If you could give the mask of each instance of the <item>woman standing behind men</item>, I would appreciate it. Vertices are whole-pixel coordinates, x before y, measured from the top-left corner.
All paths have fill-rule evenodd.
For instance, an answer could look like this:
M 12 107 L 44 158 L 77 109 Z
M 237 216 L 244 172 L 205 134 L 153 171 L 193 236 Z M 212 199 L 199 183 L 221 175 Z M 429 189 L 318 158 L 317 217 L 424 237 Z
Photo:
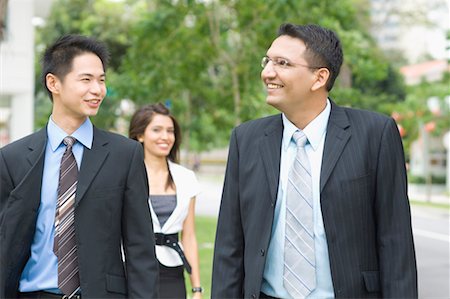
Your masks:
M 195 231 L 195 197 L 199 192 L 199 185 L 194 173 L 178 164 L 179 148 L 181 141 L 181 133 L 179 125 L 168 109 L 163 105 L 159 103 L 145 106 L 135 112 L 130 122 L 129 137 L 140 142 L 144 148 L 144 160 L 148 175 L 150 190 L 150 196 L 149 203 L 153 219 L 153 228 L 155 233 L 156 253 L 159 263 L 160 273 L 159 290 L 160 298 L 186 298 L 186 290 L 184 280 L 184 268 L 189 273 L 192 287 L 193 298 L 201 298 L 202 289 L 200 283 L 197 241 Z M 178 233 L 181 232 L 181 247 L 178 241 Z

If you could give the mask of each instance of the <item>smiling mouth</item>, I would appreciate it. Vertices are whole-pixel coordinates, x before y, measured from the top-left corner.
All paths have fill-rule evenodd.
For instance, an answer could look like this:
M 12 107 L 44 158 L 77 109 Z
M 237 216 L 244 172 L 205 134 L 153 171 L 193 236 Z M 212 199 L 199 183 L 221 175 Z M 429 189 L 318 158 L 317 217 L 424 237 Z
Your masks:
M 84 101 L 92 104 L 98 104 L 102 101 L 99 99 L 93 99 L 89 100 L 86 100 Z
M 267 83 L 267 88 L 272 89 L 278 89 L 283 87 L 284 86 L 272 83 Z

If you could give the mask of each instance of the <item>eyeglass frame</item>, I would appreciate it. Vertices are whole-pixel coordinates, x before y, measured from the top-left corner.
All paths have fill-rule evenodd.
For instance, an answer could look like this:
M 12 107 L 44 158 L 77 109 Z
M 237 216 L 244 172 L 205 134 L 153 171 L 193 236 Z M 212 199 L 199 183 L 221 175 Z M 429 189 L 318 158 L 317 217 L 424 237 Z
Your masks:
M 264 69 L 270 61 L 272 62 L 274 66 L 278 66 L 282 68 L 287 68 L 297 66 L 302 66 L 311 69 L 316 69 L 327 68 L 322 66 L 321 67 L 311 66 L 303 64 L 290 62 L 288 59 L 280 57 L 272 58 L 271 58 L 266 55 L 262 57 L 260 66 Z M 288 65 L 283 65 L 278 62 L 275 60 L 273 59 L 281 59 L 288 63 L 286 64 Z

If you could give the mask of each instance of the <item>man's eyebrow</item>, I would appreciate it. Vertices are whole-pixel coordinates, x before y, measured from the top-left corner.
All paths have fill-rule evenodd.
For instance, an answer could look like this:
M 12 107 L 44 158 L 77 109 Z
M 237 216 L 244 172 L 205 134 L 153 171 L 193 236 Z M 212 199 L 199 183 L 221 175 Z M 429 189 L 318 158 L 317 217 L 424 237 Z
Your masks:
M 89 73 L 82 73 L 78 75 L 79 77 L 86 76 L 91 77 L 95 77 L 93 74 Z M 100 77 L 106 77 L 106 75 L 107 74 L 104 73 L 100 74 Z

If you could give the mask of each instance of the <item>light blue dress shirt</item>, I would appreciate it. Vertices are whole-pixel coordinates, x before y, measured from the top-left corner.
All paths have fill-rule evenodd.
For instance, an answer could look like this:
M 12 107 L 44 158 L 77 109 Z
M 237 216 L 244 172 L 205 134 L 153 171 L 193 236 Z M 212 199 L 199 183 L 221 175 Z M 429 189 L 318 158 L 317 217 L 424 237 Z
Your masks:
M 50 116 L 47 128 L 48 141 L 47 139 L 42 182 L 41 199 L 37 217 L 36 228 L 31 248 L 31 255 L 23 271 L 20 279 L 19 288 L 19 292 L 47 291 L 55 293 L 61 293 L 58 288 L 57 269 L 57 258 L 53 251 L 54 235 L 54 225 L 56 209 L 60 162 L 66 147 L 62 142 L 67 135 L 61 128 L 57 126 Z M 80 169 L 84 147 L 91 149 L 93 140 L 93 126 L 88 117 L 85 122 L 71 135 L 78 140 L 73 147 L 73 153 L 77 162 L 78 169 Z
M 326 130 L 331 109 L 331 105 L 328 99 L 325 109 L 312 121 L 305 127 L 303 131 L 308 138 L 308 142 L 305 147 L 311 166 L 312 178 L 314 224 L 316 268 L 316 289 L 306 298 L 334 298 L 326 236 L 325 234 L 322 215 L 320 205 L 320 177 L 321 167 Z M 287 292 L 283 285 L 284 259 L 285 220 L 286 198 L 286 193 L 289 170 L 293 163 L 296 153 L 296 145 L 292 138 L 293 134 L 298 128 L 285 117 L 284 113 L 282 116 L 284 128 L 283 132 L 281 158 L 280 163 L 280 175 L 276 206 L 275 208 L 271 239 L 269 244 L 261 289 L 262 292 L 270 296 L 281 298 L 291 298 Z

